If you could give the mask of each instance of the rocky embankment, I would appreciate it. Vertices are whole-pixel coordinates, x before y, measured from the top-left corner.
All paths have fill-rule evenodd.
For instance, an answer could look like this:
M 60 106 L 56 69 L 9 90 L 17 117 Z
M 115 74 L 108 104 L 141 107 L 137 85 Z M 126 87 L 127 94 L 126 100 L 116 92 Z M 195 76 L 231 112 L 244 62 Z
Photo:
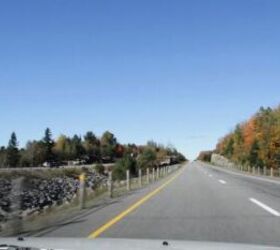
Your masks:
M 79 175 L 68 175 L 66 174 L 61 176 L 47 176 L 45 177 L 41 175 L 38 176 L 34 175 L 24 177 L 24 184 L 23 184 L 19 194 L 20 200 L 19 205 L 21 216 L 27 216 L 36 212 L 39 213 L 45 209 L 54 206 L 58 206 L 68 202 L 70 203 L 77 195 L 79 188 Z M 13 181 L 14 177 L 6 177 L 0 176 L 0 224 L 4 224 L 11 216 L 13 204 L 12 205 L 13 187 Z M 107 177 L 103 175 L 98 174 L 93 171 L 87 171 L 86 187 L 93 190 L 100 185 L 106 185 Z

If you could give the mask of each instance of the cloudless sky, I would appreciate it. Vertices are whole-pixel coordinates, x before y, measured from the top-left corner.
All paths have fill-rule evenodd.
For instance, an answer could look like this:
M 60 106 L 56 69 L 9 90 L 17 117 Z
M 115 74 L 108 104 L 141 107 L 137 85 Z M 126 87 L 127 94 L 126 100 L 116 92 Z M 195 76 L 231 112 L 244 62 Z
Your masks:
M 166 144 L 171 143 L 189 158 L 195 158 L 200 150 L 214 148 L 218 139 L 233 128 L 235 124 L 244 120 L 257 111 L 260 106 L 277 106 L 280 102 L 280 0 L 274 0 L 195 0 L 191 1 L 185 0 L 87 0 L 80 1 L 66 0 L 1 0 L 0 8 L 0 145 L 6 145 L 12 131 L 16 132 L 22 147 L 28 139 L 41 139 L 46 127 L 50 127 L 55 137 L 62 133 L 67 135 L 82 134 L 90 129 L 100 136 L 104 130 L 111 130 L 121 143 L 133 142 L 143 144 L 150 139 Z

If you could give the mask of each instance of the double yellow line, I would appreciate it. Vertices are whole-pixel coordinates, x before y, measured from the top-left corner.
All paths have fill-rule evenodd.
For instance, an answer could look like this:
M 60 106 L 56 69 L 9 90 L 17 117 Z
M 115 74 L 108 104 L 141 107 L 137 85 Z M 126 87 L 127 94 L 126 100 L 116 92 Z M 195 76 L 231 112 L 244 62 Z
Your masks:
M 144 203 L 150 199 L 162 190 L 173 181 L 183 172 L 184 168 L 184 166 L 179 172 L 170 178 L 160 186 L 154 190 L 143 197 L 135 203 L 122 212 L 99 228 L 91 233 L 88 237 L 88 238 L 92 239 L 96 238 L 115 224 L 119 221 L 121 220 L 133 211 L 139 207 Z

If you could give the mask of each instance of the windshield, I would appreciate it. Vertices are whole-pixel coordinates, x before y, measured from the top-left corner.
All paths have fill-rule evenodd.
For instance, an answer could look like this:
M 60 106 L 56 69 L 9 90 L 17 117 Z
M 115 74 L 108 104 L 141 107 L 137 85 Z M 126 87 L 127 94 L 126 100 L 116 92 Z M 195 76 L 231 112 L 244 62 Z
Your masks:
M 276 0 L 238 0 L 234 1 L 206 0 L 140 0 L 79 1 L 69 0 L 50 1 L 18 0 L 1 0 L 0 5 L 0 105 L 1 109 L 0 140 L 0 246 L 9 237 L 19 237 L 105 239 L 135 239 L 144 240 L 181 241 L 212 242 L 280 246 L 280 83 L 279 69 L 280 48 L 279 17 L 280 2 Z

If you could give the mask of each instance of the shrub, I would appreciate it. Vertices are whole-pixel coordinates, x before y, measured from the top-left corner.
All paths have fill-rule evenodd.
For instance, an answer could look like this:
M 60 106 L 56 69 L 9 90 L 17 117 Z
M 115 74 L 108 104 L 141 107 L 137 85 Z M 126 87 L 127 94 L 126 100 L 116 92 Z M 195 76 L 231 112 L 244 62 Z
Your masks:
M 99 174 L 104 175 L 105 168 L 104 165 L 103 165 L 100 163 L 98 163 L 95 167 L 96 172 Z
M 135 159 L 133 159 L 130 155 L 126 155 L 116 163 L 115 167 L 113 169 L 113 178 L 118 180 L 122 180 L 126 178 L 126 170 L 130 170 L 131 177 L 136 175 L 136 164 L 137 166 Z

